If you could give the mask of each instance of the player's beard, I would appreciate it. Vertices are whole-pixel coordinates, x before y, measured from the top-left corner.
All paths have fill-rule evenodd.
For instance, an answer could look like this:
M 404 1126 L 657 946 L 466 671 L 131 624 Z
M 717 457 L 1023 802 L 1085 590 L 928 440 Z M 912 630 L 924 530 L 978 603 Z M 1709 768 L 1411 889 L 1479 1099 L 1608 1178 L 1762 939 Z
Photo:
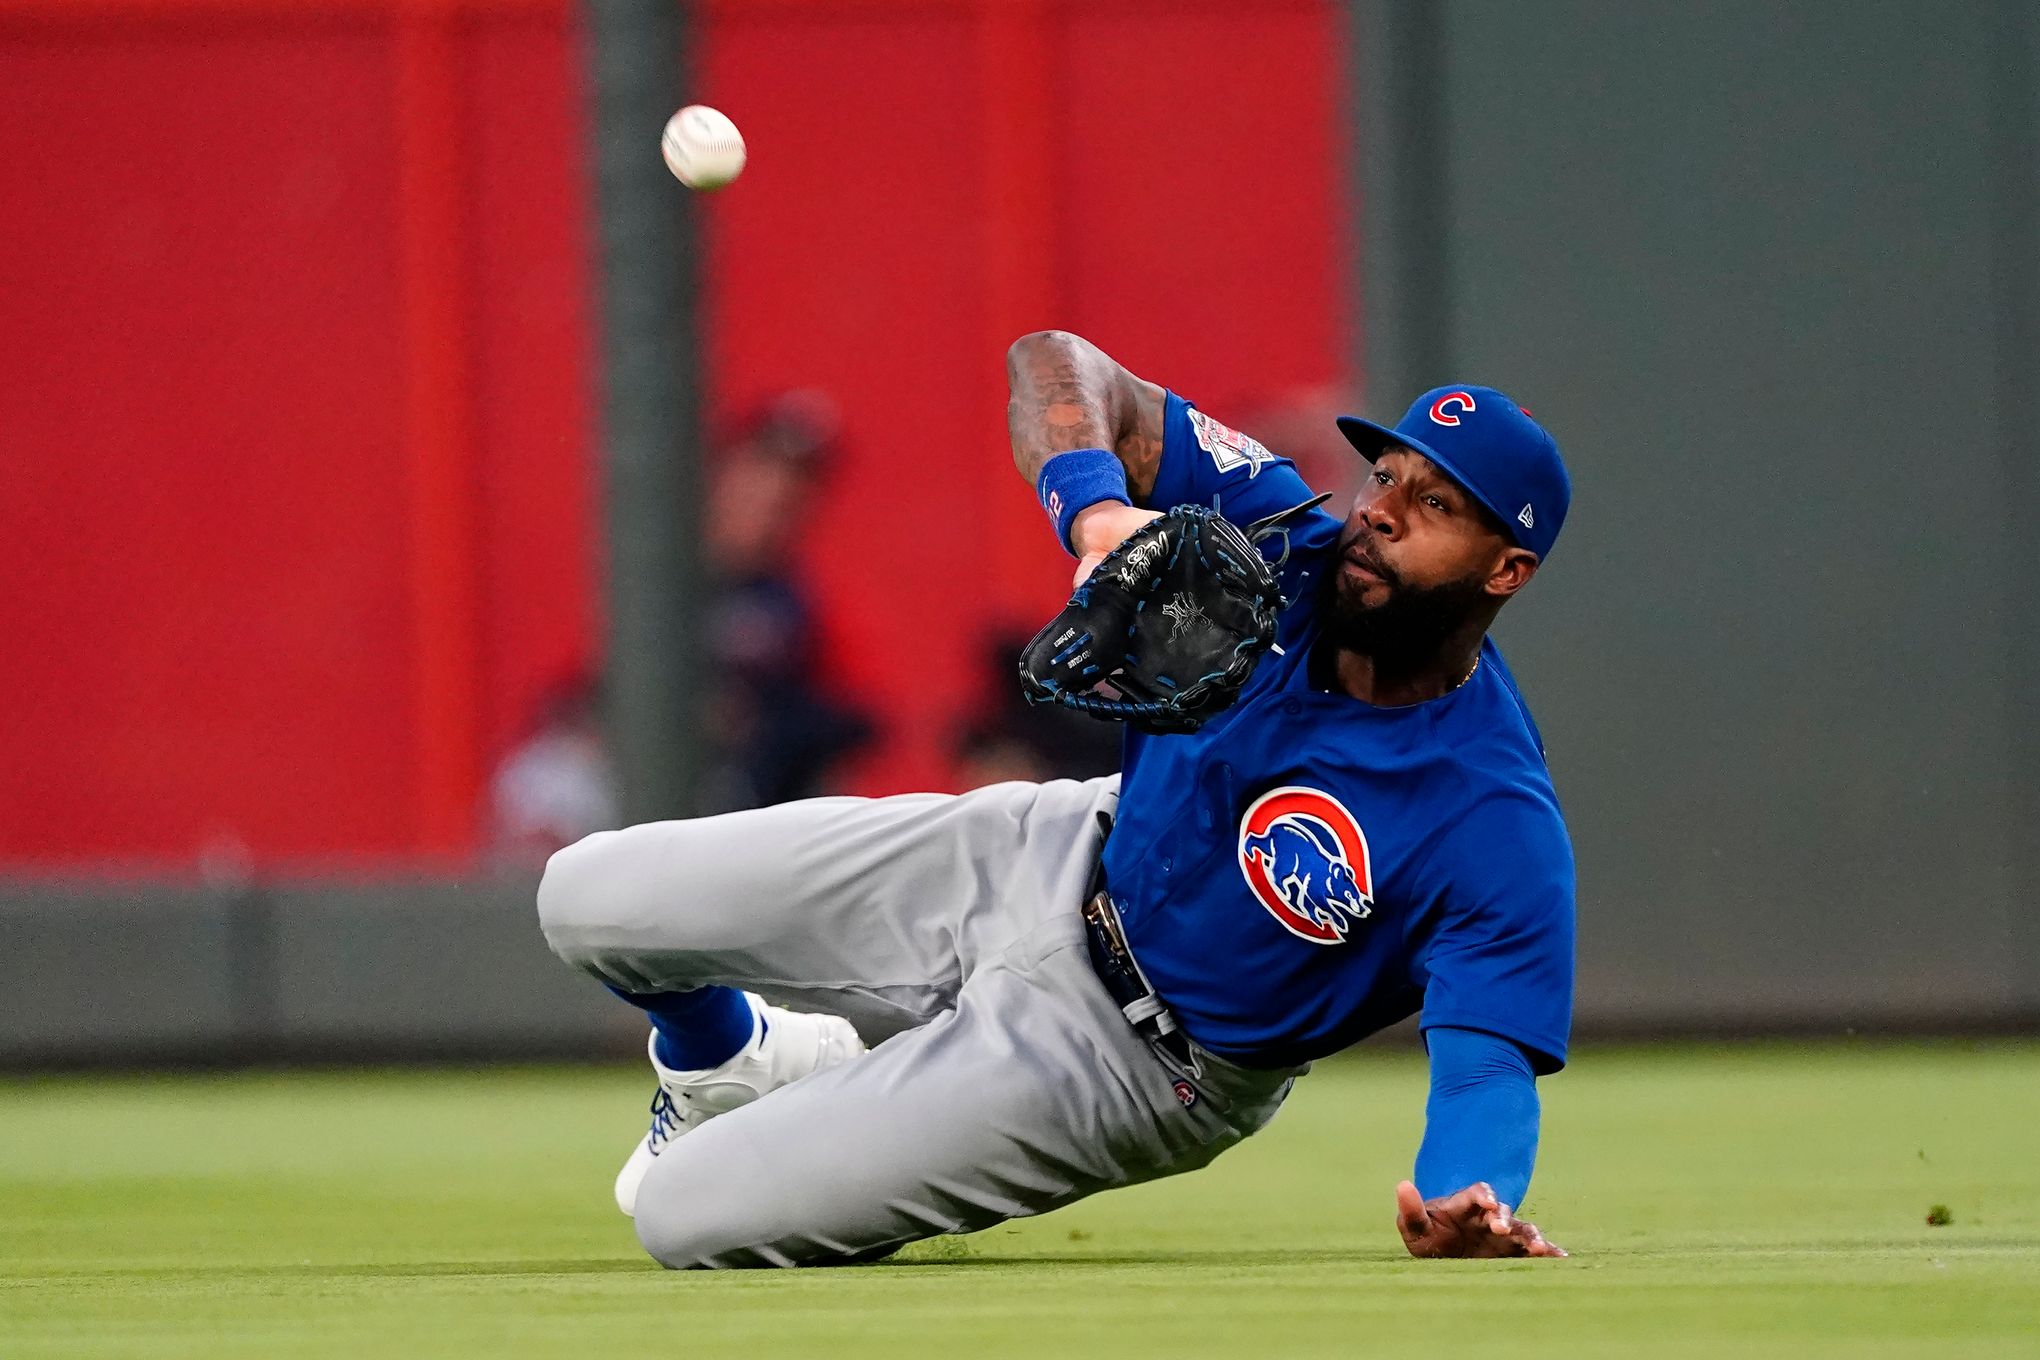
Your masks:
M 1336 646 L 1371 658 L 1378 664 L 1398 670 L 1417 670 L 1430 663 L 1480 605 L 1485 596 L 1485 577 L 1478 573 L 1430 586 L 1409 585 L 1388 565 L 1370 556 L 1367 566 L 1389 587 L 1389 596 L 1377 606 L 1362 603 L 1366 585 L 1343 569 L 1343 557 L 1336 559 L 1324 585 L 1320 611 L 1323 635 Z

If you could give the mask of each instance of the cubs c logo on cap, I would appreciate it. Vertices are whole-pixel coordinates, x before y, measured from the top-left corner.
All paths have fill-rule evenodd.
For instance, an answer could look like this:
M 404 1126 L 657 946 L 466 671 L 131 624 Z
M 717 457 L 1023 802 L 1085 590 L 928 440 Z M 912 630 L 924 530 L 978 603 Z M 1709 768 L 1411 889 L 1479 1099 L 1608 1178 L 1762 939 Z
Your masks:
M 1372 915 L 1371 870 L 1366 840 L 1355 818 L 1339 801 L 1320 790 L 1288 785 L 1267 792 L 1250 804 L 1240 823 L 1238 855 L 1241 871 L 1253 896 L 1289 933 L 1317 945 L 1343 944 L 1353 924 Z
M 1455 427 L 1462 423 L 1461 416 L 1447 409 L 1456 405 L 1462 412 L 1471 413 L 1477 409 L 1473 396 L 1464 390 L 1455 390 L 1439 397 L 1430 405 L 1429 416 L 1432 421 L 1442 426 Z

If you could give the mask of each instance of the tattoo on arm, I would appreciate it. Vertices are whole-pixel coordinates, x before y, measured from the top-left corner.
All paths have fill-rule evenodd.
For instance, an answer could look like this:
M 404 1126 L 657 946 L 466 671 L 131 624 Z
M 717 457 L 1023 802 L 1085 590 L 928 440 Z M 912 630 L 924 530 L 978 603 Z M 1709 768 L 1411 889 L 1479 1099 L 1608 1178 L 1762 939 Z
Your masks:
M 1138 498 L 1145 499 L 1152 493 L 1162 461 L 1165 395 L 1161 387 L 1125 374 L 1129 402 L 1126 422 L 1120 431 L 1114 450 L 1128 472 L 1129 486 Z
M 1100 447 L 1112 450 L 1126 469 L 1129 488 L 1140 500 L 1150 495 L 1162 458 L 1164 390 L 1133 375 L 1088 342 L 1066 332 L 1044 330 L 1021 338 L 1008 350 L 1009 432 L 1016 469 L 1033 485 L 1044 463 L 1057 453 L 1075 448 Z

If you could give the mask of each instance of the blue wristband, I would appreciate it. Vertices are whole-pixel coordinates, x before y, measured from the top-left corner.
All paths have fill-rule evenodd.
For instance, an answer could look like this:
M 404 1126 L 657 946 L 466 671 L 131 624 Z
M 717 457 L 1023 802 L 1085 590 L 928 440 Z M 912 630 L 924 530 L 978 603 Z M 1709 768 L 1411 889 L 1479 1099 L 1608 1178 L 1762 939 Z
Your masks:
M 1131 505 L 1124 467 L 1112 453 L 1099 447 L 1058 453 L 1043 465 L 1037 481 L 1037 493 L 1041 504 L 1054 524 L 1059 545 L 1075 556 L 1069 537 L 1074 518 L 1084 509 L 1104 501 L 1114 500 Z

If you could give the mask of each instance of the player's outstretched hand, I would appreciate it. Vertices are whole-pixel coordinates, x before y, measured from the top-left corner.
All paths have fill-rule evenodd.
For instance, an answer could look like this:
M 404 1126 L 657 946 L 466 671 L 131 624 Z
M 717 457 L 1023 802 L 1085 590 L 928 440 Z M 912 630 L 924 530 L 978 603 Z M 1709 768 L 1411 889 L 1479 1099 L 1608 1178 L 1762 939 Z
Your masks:
M 1412 1257 L 1490 1258 L 1535 1256 L 1564 1257 L 1569 1253 L 1545 1239 L 1534 1224 L 1515 1218 L 1509 1206 L 1500 1202 L 1489 1184 L 1477 1183 L 1453 1194 L 1426 1201 L 1410 1180 L 1397 1186 L 1397 1227 Z

